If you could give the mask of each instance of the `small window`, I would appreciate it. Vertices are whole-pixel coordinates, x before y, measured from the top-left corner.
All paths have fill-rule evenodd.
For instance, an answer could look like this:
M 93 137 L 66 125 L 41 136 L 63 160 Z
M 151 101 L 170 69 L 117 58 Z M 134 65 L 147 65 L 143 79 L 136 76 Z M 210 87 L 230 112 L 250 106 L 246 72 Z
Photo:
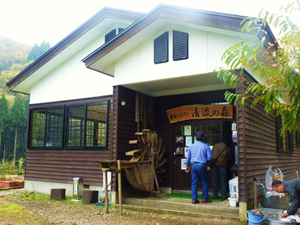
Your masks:
M 119 29 L 114 29 L 105 35 L 105 43 L 109 42 L 111 40 L 119 34 L 123 32 L 125 29 L 123 28 L 117 28 Z
M 293 152 L 293 134 L 292 134 L 289 132 L 287 132 L 282 135 L 279 133 L 281 133 L 282 123 L 282 116 L 277 116 L 276 119 L 277 138 L 277 149 L 278 151 L 287 152 Z
M 156 64 L 161 63 L 168 62 L 168 53 L 169 49 L 168 47 L 169 43 L 168 41 L 169 37 L 169 33 L 167 32 L 166 32 L 154 40 L 154 63 Z
M 177 31 L 174 30 L 173 33 L 173 59 L 174 61 L 178 60 L 187 59 L 188 57 L 188 33 Z
M 105 43 L 109 42 L 111 40 L 117 35 L 116 30 L 117 29 L 113 29 L 113 30 L 109 32 L 109 33 L 105 35 Z

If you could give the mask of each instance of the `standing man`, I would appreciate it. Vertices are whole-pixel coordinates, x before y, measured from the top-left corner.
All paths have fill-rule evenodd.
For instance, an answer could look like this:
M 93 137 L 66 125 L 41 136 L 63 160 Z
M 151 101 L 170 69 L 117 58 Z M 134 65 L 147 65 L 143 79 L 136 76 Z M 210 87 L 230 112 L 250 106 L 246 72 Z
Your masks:
M 290 199 L 290 205 L 286 212 L 282 213 L 280 217 L 282 217 L 284 218 L 290 215 L 294 215 L 299 207 L 300 207 L 300 179 L 294 179 L 292 180 L 283 181 L 275 180 L 272 183 L 272 187 L 274 191 L 276 191 L 280 193 L 287 193 Z
M 212 174 L 213 194 L 214 198 L 218 198 L 218 187 L 219 179 L 220 177 L 221 189 L 221 194 L 223 199 L 227 199 L 227 192 L 228 186 L 227 173 L 228 165 L 232 160 L 231 148 L 229 147 L 230 143 L 230 139 L 223 137 L 222 142 L 215 144 L 212 150 L 213 160 L 217 158 L 217 160 L 216 164 L 212 169 Z
M 205 137 L 205 133 L 199 130 L 196 134 L 196 138 L 197 142 L 193 143 L 189 148 L 185 164 L 186 166 L 185 172 L 188 174 L 191 169 L 191 174 L 192 182 L 191 186 L 192 198 L 192 204 L 196 204 L 199 203 L 198 196 L 198 189 L 199 181 L 201 182 L 202 186 L 202 203 L 208 203 L 212 201 L 208 198 L 208 173 L 206 165 L 206 163 L 210 161 L 212 157 L 212 153 L 208 145 L 203 143 Z M 191 164 L 191 167 L 188 166 Z

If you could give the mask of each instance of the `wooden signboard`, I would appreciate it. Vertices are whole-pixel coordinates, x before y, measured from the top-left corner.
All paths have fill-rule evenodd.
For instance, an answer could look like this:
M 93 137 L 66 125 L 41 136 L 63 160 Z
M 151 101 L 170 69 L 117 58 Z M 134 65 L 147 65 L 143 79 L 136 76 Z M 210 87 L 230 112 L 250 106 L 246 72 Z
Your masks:
M 171 109 L 167 110 L 167 113 L 170 123 L 174 123 L 176 122 L 194 119 L 216 119 L 220 118 L 225 119 L 232 119 L 233 117 L 233 106 L 231 105 L 195 105 L 191 106 L 185 106 Z

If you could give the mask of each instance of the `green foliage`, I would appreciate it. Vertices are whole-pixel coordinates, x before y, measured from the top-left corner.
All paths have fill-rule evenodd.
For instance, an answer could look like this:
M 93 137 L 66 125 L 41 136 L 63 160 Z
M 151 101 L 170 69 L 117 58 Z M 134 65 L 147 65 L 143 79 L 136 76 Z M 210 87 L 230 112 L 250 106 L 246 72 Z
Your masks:
M 54 201 L 54 199 L 51 199 L 50 195 L 41 193 L 37 193 L 24 191 L 25 192 L 21 192 L 20 195 L 22 199 L 27 200 L 34 202 L 43 203 L 50 201 Z
M 15 64 L 20 64 L 24 63 L 27 59 L 28 54 L 31 48 L 29 45 L 21 44 L 14 41 L 8 38 L 2 37 L 0 37 L 0 73 L 4 70 L 9 70 L 12 65 Z
M 23 163 L 25 162 L 21 157 L 21 161 L 23 161 L 21 164 L 19 160 L 18 166 L 13 169 L 13 163 L 14 162 L 10 161 L 1 160 L 0 165 L 0 180 L 5 180 L 7 177 L 7 175 L 15 175 L 24 174 L 25 171 Z
M 282 15 L 277 14 L 262 10 L 257 18 L 248 18 L 243 21 L 243 26 L 242 31 L 253 36 L 251 40 L 243 39 L 224 52 L 222 59 L 229 68 L 219 68 L 214 71 L 217 77 L 226 83 L 229 82 L 231 87 L 235 88 L 240 84 L 245 83 L 247 88 L 244 93 L 238 94 L 227 92 L 225 94 L 225 98 L 228 102 L 243 105 L 246 99 L 251 99 L 253 108 L 261 101 L 265 104 L 265 110 L 267 114 L 278 115 L 282 115 L 284 123 L 282 127 L 281 134 L 288 132 L 300 132 L 300 35 L 300 26 L 296 23 L 292 21 L 291 16 L 295 12 L 299 14 L 300 9 L 298 4 L 292 4 L 281 8 Z M 280 37 L 274 43 L 269 43 L 265 37 L 268 33 L 268 23 L 272 25 L 280 31 Z M 248 80 L 242 76 L 244 69 L 252 73 L 258 82 Z M 254 42 L 256 36 L 262 37 L 259 43 Z
M 36 43 L 33 47 L 29 53 L 27 60 L 28 61 L 33 61 L 37 59 L 47 51 L 51 48 L 50 47 L 49 41 L 47 44 L 44 40 L 39 47 Z

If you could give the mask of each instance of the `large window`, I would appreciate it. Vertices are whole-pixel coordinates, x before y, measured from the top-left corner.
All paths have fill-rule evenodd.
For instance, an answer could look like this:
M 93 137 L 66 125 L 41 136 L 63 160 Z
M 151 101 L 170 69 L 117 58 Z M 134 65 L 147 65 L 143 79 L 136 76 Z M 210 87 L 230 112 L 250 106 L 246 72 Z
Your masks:
M 99 149 L 107 147 L 107 129 L 108 107 L 108 101 L 100 101 L 102 102 L 97 102 L 82 104 L 53 107 L 40 108 L 36 109 L 31 109 L 30 120 L 29 140 L 28 145 L 31 149 L 37 148 L 40 149 L 64 149 L 62 148 L 71 149 Z
M 79 148 L 86 147 L 106 147 L 107 141 L 106 139 L 107 135 L 107 103 L 100 102 L 98 103 L 92 103 L 80 105 L 69 106 L 67 113 L 67 144 L 66 142 L 67 147 L 75 147 Z

